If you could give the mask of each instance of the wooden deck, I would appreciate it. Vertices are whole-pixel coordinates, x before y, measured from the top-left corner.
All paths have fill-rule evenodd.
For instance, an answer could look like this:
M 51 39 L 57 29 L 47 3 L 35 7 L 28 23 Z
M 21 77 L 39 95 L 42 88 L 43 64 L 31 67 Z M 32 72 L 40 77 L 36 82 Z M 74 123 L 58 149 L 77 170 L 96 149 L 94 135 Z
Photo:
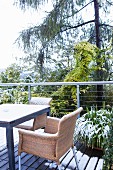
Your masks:
M 77 157 L 79 162 L 79 166 L 80 170 L 102 170 L 103 162 L 102 155 L 102 151 L 97 150 L 95 149 L 87 148 L 78 142 L 76 142 L 75 145 L 77 149 Z M 22 156 L 22 170 L 56 170 L 58 169 L 56 163 L 46 160 L 42 158 L 31 155 L 25 154 L 27 153 L 22 153 L 21 158 Z M 1 128 L 0 128 L 0 170 L 8 170 L 8 157 L 6 145 L 5 134 L 5 129 Z M 68 170 L 76 170 L 76 164 L 71 150 L 69 150 L 61 159 L 63 169 Z M 18 170 L 18 134 L 17 129 L 14 130 L 15 138 L 15 154 L 16 170 Z

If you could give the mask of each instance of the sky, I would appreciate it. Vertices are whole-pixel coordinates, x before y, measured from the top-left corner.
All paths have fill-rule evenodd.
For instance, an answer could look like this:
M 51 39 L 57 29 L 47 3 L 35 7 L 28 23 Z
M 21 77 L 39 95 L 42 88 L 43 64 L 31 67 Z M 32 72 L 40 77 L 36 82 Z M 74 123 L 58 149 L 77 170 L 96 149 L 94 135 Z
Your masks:
M 21 53 L 19 48 L 17 51 L 17 47 L 18 46 L 14 45 L 15 40 L 18 38 L 19 34 L 20 31 L 28 27 L 28 26 L 32 26 L 40 22 L 44 17 L 44 11 L 46 10 L 44 7 L 42 12 L 38 13 L 38 18 L 37 16 L 37 12 L 29 10 L 28 10 L 25 12 L 24 12 L 19 8 L 18 7 L 13 5 L 14 1 L 15 0 L 0 0 L 0 69 L 5 68 L 6 68 L 10 65 L 15 62 L 15 57 L 22 55 L 22 51 Z M 47 6 L 46 7 L 47 9 Z

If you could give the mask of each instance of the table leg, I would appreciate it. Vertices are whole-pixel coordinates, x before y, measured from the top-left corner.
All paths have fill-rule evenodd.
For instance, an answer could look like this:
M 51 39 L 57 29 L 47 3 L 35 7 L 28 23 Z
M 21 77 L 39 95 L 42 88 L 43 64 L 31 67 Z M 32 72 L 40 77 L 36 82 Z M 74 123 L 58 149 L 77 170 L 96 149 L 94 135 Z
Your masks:
M 9 169 L 11 170 L 15 170 L 15 161 L 14 150 L 14 146 L 13 133 L 13 127 L 7 126 L 6 128 L 6 132 L 7 146 L 8 151 L 9 163 Z

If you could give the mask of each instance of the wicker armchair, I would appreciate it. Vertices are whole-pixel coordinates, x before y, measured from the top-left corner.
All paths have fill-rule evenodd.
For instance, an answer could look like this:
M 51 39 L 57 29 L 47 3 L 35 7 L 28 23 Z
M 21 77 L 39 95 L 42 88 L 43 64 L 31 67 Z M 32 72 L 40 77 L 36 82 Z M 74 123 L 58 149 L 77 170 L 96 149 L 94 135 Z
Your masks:
M 60 159 L 70 148 L 72 148 L 76 163 L 76 166 L 78 170 L 79 170 L 78 164 L 74 148 L 73 137 L 75 126 L 76 120 L 78 116 L 83 109 L 82 106 L 75 111 L 69 114 L 63 116 L 61 119 L 47 116 L 46 125 L 44 132 L 40 133 L 37 131 L 22 130 L 21 128 L 19 131 L 19 143 L 18 147 L 19 163 L 19 170 L 21 170 L 21 153 L 24 152 L 38 156 L 42 157 L 49 160 L 55 161 L 58 165 L 59 170 L 61 170 Z
M 29 130 L 35 130 L 39 128 L 40 127 L 41 128 L 45 127 L 47 116 L 46 112 L 45 114 L 43 114 L 39 116 L 34 119 L 32 119 L 16 126 L 16 128 L 24 129 Z M 50 105 L 50 103 L 52 99 L 53 98 L 41 97 L 32 97 L 29 103 L 29 104 L 38 105 Z

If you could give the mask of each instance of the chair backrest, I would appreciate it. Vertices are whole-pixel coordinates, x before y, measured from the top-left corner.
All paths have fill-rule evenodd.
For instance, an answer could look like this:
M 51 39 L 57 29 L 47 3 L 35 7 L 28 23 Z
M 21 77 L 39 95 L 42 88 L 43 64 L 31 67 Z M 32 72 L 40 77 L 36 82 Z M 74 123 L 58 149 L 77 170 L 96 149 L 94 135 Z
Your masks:
M 49 105 L 52 99 L 53 98 L 43 97 L 32 97 L 29 103 L 31 104 L 42 105 Z
M 59 139 L 57 145 L 57 151 L 58 157 L 62 156 L 66 151 L 68 151 L 69 148 L 73 146 L 73 137 L 75 128 L 76 120 L 78 116 L 83 109 L 81 106 L 80 108 L 79 108 L 75 111 L 69 114 L 63 116 L 60 120 L 59 124 L 58 133 Z
M 35 118 L 33 122 L 33 126 L 32 129 L 34 130 L 45 127 L 46 126 L 47 114 L 46 112 L 45 114 L 43 114 Z M 43 97 L 32 97 L 29 103 L 35 105 L 50 105 L 50 103 L 52 99 L 53 98 Z

